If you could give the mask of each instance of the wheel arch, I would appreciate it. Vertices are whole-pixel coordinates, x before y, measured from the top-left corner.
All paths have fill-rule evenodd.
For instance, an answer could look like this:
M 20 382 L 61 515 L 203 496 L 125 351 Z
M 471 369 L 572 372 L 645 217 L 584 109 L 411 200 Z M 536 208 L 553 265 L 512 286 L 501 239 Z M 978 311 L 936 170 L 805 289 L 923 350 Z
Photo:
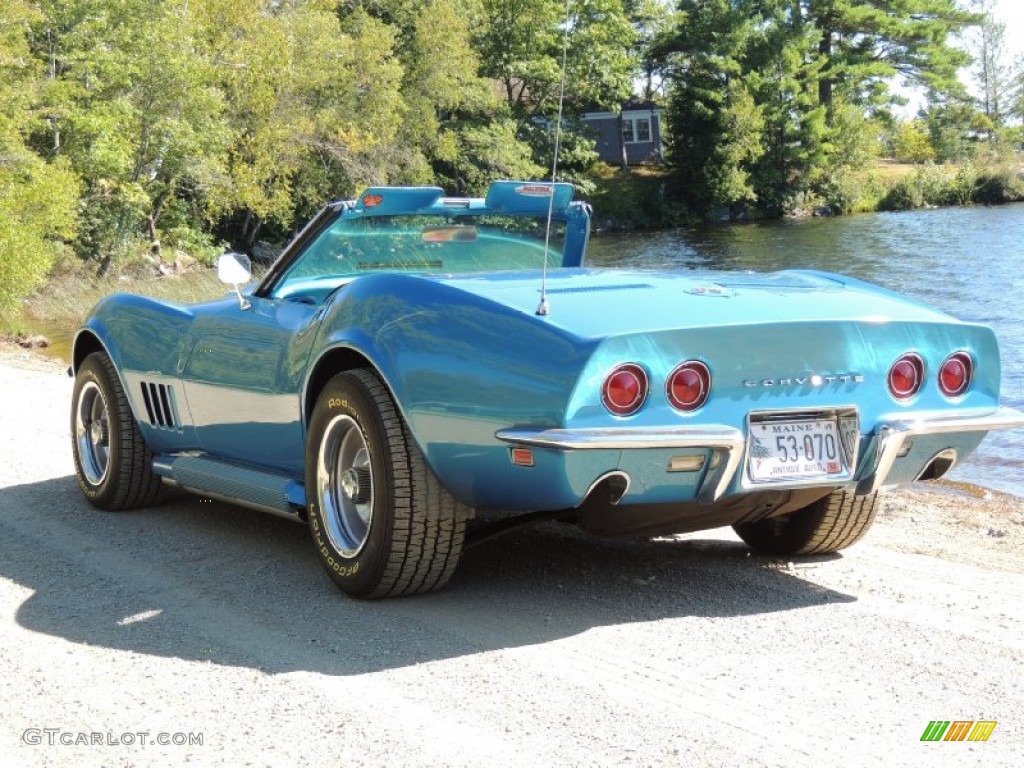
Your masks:
M 78 370 L 88 355 L 97 352 L 104 352 L 113 361 L 115 361 L 107 344 L 93 328 L 87 328 L 80 329 L 73 340 L 71 365 L 72 375 L 77 374 Z
M 305 384 L 302 399 L 302 416 L 304 429 L 308 429 L 313 409 L 325 385 L 334 375 L 358 368 L 368 368 L 374 371 L 381 379 L 398 406 L 394 391 L 378 366 L 365 354 L 361 351 L 349 346 L 335 346 L 324 351 L 311 368 Z
M 94 352 L 104 352 L 112 363 L 115 374 L 126 396 L 129 409 L 137 424 L 142 424 L 136 404 L 129 391 L 127 383 L 121 370 L 121 362 L 118 351 L 109 338 L 103 333 L 102 329 L 87 325 L 79 330 L 74 337 L 72 344 L 71 366 L 70 375 L 74 378 L 87 357 Z

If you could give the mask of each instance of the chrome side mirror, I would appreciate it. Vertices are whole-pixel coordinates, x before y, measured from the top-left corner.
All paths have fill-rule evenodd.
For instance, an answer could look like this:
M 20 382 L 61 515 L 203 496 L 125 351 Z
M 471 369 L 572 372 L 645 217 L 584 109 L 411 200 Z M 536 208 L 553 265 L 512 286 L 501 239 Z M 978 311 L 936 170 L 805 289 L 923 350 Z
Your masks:
M 251 261 L 247 255 L 235 252 L 227 252 L 218 257 L 216 264 L 218 279 L 223 283 L 233 286 L 239 301 L 240 309 L 245 310 L 251 308 L 251 303 L 241 295 L 240 285 L 248 283 L 251 278 Z

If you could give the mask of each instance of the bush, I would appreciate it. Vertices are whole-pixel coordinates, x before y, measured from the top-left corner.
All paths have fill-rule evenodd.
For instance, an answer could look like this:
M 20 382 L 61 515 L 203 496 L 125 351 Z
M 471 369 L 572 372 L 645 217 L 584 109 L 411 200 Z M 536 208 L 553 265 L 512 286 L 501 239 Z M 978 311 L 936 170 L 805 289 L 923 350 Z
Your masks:
M 1024 201 L 1024 183 L 1013 169 L 1006 167 L 988 168 L 979 170 L 968 164 L 962 166 L 952 175 L 935 166 L 927 166 L 917 170 L 895 184 L 878 203 L 878 210 L 899 211 L 931 206 L 951 206 L 977 204 L 1001 204 Z
M 1024 181 L 1012 170 L 1008 168 L 988 170 L 978 174 L 974 182 L 973 201 L 980 204 L 988 205 L 1024 201 Z
M 14 161 L 0 167 L 0 314 L 10 314 L 21 299 L 42 282 L 63 247 L 63 242 L 74 235 L 78 190 L 78 180 L 64 164 L 48 164 L 27 153 L 19 153 L 16 143 L 5 144 L 0 137 L 0 157 L 6 150 Z
M 864 176 L 856 174 L 846 167 L 836 170 L 818 185 L 815 192 L 818 199 L 836 213 L 846 214 L 876 211 L 886 191 L 873 175 Z
M 950 179 L 940 166 L 926 165 L 897 182 L 879 203 L 879 210 L 907 210 L 929 206 L 940 206 L 954 204 L 953 199 L 963 187 L 964 180 Z

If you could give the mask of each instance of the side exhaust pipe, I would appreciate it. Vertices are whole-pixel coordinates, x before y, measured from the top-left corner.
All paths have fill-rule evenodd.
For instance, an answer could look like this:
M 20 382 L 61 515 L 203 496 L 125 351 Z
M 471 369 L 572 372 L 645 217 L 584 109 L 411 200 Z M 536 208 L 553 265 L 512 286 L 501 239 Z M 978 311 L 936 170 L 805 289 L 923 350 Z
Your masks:
M 593 482 L 585 495 L 581 506 L 586 506 L 593 501 L 613 506 L 617 505 L 628 491 L 631 481 L 630 475 L 620 470 L 614 470 L 606 473 Z
M 944 476 L 953 469 L 958 459 L 957 453 L 955 449 L 946 449 L 936 454 L 925 466 L 924 468 L 914 480 L 919 481 L 938 480 Z

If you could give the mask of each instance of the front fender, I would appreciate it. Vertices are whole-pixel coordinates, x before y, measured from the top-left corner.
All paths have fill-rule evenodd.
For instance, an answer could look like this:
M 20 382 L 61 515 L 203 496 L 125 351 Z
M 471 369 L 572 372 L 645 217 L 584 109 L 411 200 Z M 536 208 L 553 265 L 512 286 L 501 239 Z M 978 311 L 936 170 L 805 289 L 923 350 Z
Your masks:
M 115 366 L 134 418 L 145 440 L 153 451 L 169 450 L 196 444 L 186 403 L 175 392 L 186 356 L 184 352 L 191 342 L 191 328 L 194 316 L 192 309 L 169 304 L 150 298 L 126 294 L 114 294 L 101 300 L 88 315 L 73 341 L 72 370 L 74 374 L 88 354 L 99 349 L 106 352 Z M 170 422 L 153 415 L 157 411 L 147 411 L 146 395 L 147 387 L 166 387 L 168 401 L 160 413 L 172 413 Z
M 91 334 L 99 341 L 119 371 L 130 370 L 150 372 L 172 377 L 180 374 L 179 367 L 194 314 L 188 309 L 149 298 L 127 294 L 113 294 L 101 300 L 92 310 L 77 333 L 73 345 L 73 367 L 76 372 L 84 356 L 79 354 L 84 342 L 83 334 Z

